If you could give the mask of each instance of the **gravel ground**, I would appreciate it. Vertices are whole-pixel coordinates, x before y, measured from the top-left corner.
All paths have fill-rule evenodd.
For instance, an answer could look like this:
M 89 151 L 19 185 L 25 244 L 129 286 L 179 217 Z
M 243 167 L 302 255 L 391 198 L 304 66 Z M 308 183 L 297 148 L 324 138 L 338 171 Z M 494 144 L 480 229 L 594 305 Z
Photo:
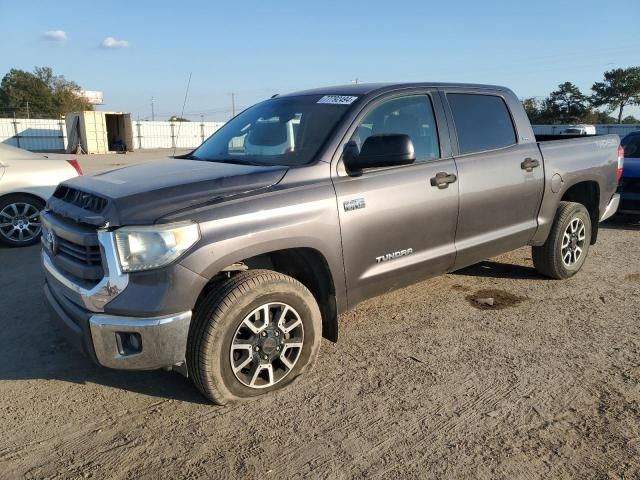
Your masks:
M 0 478 L 8 478 L 398 478 L 554 478 L 640 478 L 640 225 L 608 224 L 579 275 L 561 283 L 540 278 L 531 267 L 530 249 L 521 249 L 452 274 L 432 279 L 362 304 L 341 317 L 340 343 L 323 342 L 317 368 L 286 390 L 256 401 L 223 407 L 208 405 L 187 380 L 175 373 L 112 371 L 95 367 L 68 346 L 48 320 L 43 298 L 37 248 L 0 249 L 0 324 L 3 333 L 0 337 Z M 473 299 L 494 297 L 494 308 Z

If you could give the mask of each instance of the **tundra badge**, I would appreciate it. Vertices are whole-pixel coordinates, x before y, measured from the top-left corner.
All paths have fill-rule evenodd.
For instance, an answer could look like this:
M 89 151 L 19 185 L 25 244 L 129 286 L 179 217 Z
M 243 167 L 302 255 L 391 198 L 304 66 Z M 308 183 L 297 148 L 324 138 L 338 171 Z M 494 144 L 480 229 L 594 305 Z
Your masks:
M 376 257 L 376 263 L 380 263 L 397 258 L 409 255 L 413 253 L 413 249 L 411 248 L 407 248 L 409 249 L 405 249 Z

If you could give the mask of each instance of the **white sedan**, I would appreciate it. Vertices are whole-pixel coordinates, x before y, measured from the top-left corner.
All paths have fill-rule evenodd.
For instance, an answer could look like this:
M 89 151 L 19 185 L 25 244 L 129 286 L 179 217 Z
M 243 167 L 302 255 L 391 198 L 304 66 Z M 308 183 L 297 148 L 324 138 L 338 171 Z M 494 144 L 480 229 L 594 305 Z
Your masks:
M 50 158 L 62 155 L 48 155 L 34 153 L 0 143 L 0 242 L 10 246 L 25 246 L 35 244 L 38 240 L 41 233 L 41 228 L 39 214 L 47 200 L 53 193 L 59 183 L 82 173 L 77 160 Z

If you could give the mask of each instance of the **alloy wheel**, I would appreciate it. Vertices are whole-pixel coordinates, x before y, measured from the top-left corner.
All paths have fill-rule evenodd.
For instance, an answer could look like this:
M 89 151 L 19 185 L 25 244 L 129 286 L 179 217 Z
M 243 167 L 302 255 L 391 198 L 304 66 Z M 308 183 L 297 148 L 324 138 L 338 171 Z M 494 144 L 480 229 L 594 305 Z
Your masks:
M 29 242 L 41 234 L 40 213 L 37 207 L 31 204 L 22 202 L 17 202 L 6 205 L 0 212 L 0 235 L 13 242 Z
M 300 357 L 304 341 L 304 331 L 302 319 L 294 308 L 284 303 L 274 302 L 262 305 L 254 310 L 242 320 L 233 337 L 230 352 L 230 363 L 235 377 L 244 385 L 251 388 L 266 388 L 276 384 L 286 377 L 293 369 Z
M 561 255 L 564 265 L 568 267 L 573 267 L 578 261 L 583 254 L 586 238 L 586 228 L 583 221 L 579 218 L 573 218 L 568 225 L 564 232 L 561 247 Z

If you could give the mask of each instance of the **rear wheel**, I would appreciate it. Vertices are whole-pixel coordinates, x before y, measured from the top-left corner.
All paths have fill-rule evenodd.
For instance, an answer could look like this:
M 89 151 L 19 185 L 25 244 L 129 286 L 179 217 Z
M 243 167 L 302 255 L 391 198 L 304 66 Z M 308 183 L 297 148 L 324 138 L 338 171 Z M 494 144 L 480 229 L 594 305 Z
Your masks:
M 534 266 L 543 275 L 556 279 L 566 279 L 576 274 L 581 268 L 587 256 L 591 239 L 591 221 L 589 213 L 582 204 L 570 202 L 560 202 L 551 231 L 544 245 L 532 248 L 532 255 Z
M 38 198 L 22 194 L 11 194 L 0 199 L 0 242 L 10 246 L 16 247 L 32 245 L 37 243 L 41 234 L 40 213 L 44 206 L 44 202 Z
M 254 270 L 240 273 L 220 284 L 203 299 L 195 310 L 188 341 L 187 360 L 188 371 L 198 389 L 210 400 L 219 404 L 255 397 L 286 386 L 302 373 L 311 368 L 316 359 L 320 344 L 322 323 L 319 308 L 313 296 L 306 287 L 291 277 L 268 270 Z

